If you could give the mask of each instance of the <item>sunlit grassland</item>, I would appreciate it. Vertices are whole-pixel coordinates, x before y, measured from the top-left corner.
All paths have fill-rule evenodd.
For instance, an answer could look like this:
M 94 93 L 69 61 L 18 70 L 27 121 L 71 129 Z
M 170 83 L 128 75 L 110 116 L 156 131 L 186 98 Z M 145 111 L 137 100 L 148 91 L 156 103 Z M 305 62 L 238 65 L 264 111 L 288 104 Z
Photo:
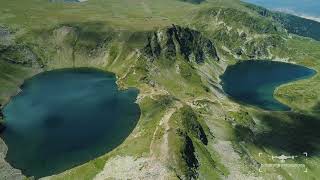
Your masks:
M 17 25 L 32 29 L 43 28 L 57 24 L 69 22 L 93 22 L 95 21 L 113 25 L 116 27 L 125 28 L 144 29 L 148 29 L 165 25 L 168 25 L 174 22 L 180 21 L 183 16 L 195 6 L 187 3 L 183 3 L 176 1 L 149 1 L 137 0 L 133 1 L 127 0 L 110 0 L 106 1 L 102 0 L 91 0 L 87 2 L 79 3 L 51 3 L 45 0 L 33 0 L 27 1 L 11 0 L 4 0 L 0 2 L 1 23 L 8 24 Z M 172 6 L 168 6 L 168 2 Z
M 59 24 L 71 22 L 100 22 L 111 25 L 117 28 L 124 28 L 134 30 L 145 30 L 160 27 L 167 26 L 171 24 L 188 24 L 190 19 L 199 9 L 216 6 L 225 6 L 245 9 L 236 2 L 235 4 L 234 0 L 228 0 L 224 1 L 218 0 L 209 0 L 206 2 L 199 5 L 196 5 L 175 0 L 164 0 L 160 1 L 154 0 L 90 0 L 86 2 L 78 3 L 52 3 L 47 0 L 31 0 L 27 1 L 13 0 L 2 0 L 0 3 L 0 15 L 1 23 L 14 26 L 22 26 L 28 29 L 41 29 Z

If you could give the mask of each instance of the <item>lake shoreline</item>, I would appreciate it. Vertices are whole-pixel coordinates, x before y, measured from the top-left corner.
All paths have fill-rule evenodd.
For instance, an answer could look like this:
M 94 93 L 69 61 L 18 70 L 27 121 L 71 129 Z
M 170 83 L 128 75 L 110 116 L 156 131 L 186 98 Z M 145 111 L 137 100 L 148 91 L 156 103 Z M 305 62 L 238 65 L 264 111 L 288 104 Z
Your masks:
M 254 106 L 267 111 L 285 111 L 289 112 L 292 111 L 292 108 L 286 104 L 282 104 L 275 96 L 275 93 L 280 86 L 286 85 L 289 83 L 293 83 L 302 80 L 308 79 L 316 75 L 317 71 L 312 68 L 292 63 L 283 62 L 266 60 L 248 60 L 246 61 L 239 61 L 236 63 L 227 67 L 226 71 L 220 77 L 220 84 L 222 88 L 228 97 L 234 101 L 244 105 Z M 237 70 L 238 67 L 244 70 Z M 287 74 L 282 72 L 288 71 Z M 263 84 L 264 80 L 267 84 Z M 276 107 L 281 109 L 275 109 Z
M 24 79 L 17 87 L 16 91 L 6 98 L 7 99 L 3 104 L 1 107 L 0 111 L 3 112 L 3 109 L 16 97 L 20 95 L 23 91 L 22 89 L 24 88 L 25 83 L 26 83 L 33 78 L 43 73 L 46 73 L 52 71 L 61 71 L 69 69 L 75 69 L 73 68 L 57 68 L 59 69 L 45 70 L 37 71 L 30 77 Z M 84 67 L 80 67 L 80 69 L 93 69 L 102 73 L 106 73 L 115 78 L 115 82 L 118 90 L 121 92 L 125 93 L 127 89 L 128 90 L 133 89 L 135 90 L 137 94 L 136 99 L 140 93 L 138 88 L 124 87 L 119 85 L 118 78 L 115 73 L 103 70 L 104 69 L 98 68 Z M 0 154 L 4 154 L 0 157 L 2 161 L 10 167 L 10 172 L 12 171 L 16 171 L 21 173 L 21 175 L 25 175 L 22 173 L 20 169 L 17 169 L 14 167 L 6 160 L 8 147 L 7 145 L 2 138 L 1 136 L 0 139 L 3 143 L 2 143 L 3 148 L 1 149 L 7 149 L 6 151 L 0 152 Z M 5 129 L 6 125 L 6 120 L 5 113 L 3 113 L 2 122 L 0 122 L 4 127 Z M 140 118 L 140 114 L 139 117 L 136 122 L 137 123 Z M 134 102 L 136 104 L 139 106 L 138 103 Z M 120 144 L 123 143 L 122 141 Z

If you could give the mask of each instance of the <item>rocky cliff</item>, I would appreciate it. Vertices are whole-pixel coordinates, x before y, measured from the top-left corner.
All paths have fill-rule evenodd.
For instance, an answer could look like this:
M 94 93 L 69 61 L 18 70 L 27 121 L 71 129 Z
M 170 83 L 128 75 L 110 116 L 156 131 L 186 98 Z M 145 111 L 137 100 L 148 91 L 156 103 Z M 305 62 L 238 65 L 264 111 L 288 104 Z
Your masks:
M 159 30 L 155 32 L 150 33 L 147 43 L 143 50 L 144 54 L 149 58 L 153 60 L 161 58 L 174 59 L 180 56 L 187 61 L 192 62 L 197 62 L 195 63 L 200 64 L 207 60 L 219 60 L 217 52 L 213 42 L 204 36 L 198 31 L 183 27 L 172 25 L 173 26 L 168 28 Z

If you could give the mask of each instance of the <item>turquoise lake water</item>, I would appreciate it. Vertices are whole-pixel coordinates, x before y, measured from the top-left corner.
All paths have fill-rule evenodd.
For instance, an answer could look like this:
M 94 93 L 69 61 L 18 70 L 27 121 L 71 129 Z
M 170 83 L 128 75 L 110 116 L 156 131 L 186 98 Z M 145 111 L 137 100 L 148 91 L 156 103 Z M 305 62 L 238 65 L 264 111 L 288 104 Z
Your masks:
M 69 69 L 59 70 L 42 73 L 26 81 L 22 87 L 22 91 L 12 99 L 10 103 L 5 106 L 4 111 L 6 128 L 1 135 L 8 147 L 8 152 L 6 160 L 14 167 L 22 170 L 24 174 L 38 178 L 58 173 L 98 157 L 113 149 L 124 141 L 125 138 L 131 133 L 137 122 L 140 116 L 140 108 L 135 102 L 138 92 L 136 89 L 130 89 L 123 91 L 119 91 L 115 82 L 116 80 L 114 74 L 108 73 L 93 69 L 81 68 L 83 69 Z
M 293 81 L 310 77 L 317 73 L 316 71 L 302 66 L 292 64 L 270 61 L 257 61 L 252 60 L 248 61 L 242 61 L 228 67 L 227 68 L 224 74 L 220 77 L 222 81 L 221 83 L 224 91 L 232 98 L 237 101 L 247 104 L 256 106 L 266 110 L 279 111 L 287 111 L 291 109 L 288 106 L 284 105 L 279 102 L 273 97 L 274 91 L 277 87 L 283 84 Z

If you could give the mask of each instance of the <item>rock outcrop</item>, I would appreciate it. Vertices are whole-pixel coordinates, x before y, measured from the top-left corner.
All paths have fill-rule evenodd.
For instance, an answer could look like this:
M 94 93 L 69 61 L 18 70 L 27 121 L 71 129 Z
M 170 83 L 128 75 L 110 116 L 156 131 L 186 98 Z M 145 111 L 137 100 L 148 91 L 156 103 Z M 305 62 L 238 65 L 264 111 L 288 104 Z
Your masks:
M 0 59 L 1 59 L 13 64 L 19 64 L 30 67 L 42 67 L 42 65 L 39 60 L 39 59 L 35 53 L 29 47 L 25 45 L 11 45 L 0 50 Z
M 205 60 L 219 60 L 216 49 L 213 42 L 209 39 L 205 37 L 199 32 L 191 29 L 173 25 L 171 27 L 154 32 L 149 35 L 147 43 L 143 50 L 146 57 L 153 60 L 161 58 L 174 59 L 180 56 L 186 60 L 190 62 L 195 62 L 199 64 L 204 63 Z
M 23 175 L 22 175 L 21 171 L 13 168 L 10 164 L 5 161 L 5 157 L 7 153 L 7 146 L 6 146 L 4 141 L 0 138 L 0 175 L 1 179 L 8 180 L 22 180 L 27 178 Z
M 4 26 L 0 26 L 0 60 L 2 60 L 12 64 L 18 64 L 29 67 L 33 67 L 38 68 L 43 66 L 40 60 L 40 59 L 30 46 L 28 44 L 19 42 L 15 40 L 15 32 L 9 28 Z
M 14 169 L 10 164 L 5 161 L 5 159 L 7 152 L 8 149 L 4 141 L 0 138 L 0 177 L 1 179 L 10 180 L 20 180 L 25 179 L 20 170 Z M 0 134 L 5 128 L 5 126 L 3 124 L 3 119 L 2 106 L 0 103 Z
M 186 178 L 189 179 L 197 179 L 198 175 L 197 170 L 199 166 L 199 163 L 196 157 L 195 152 L 195 148 L 192 141 L 190 137 L 186 135 L 185 138 L 185 142 L 183 151 L 182 156 L 186 163 L 188 168 L 188 170 L 186 173 Z
M 2 26 L 0 26 L 0 50 L 6 46 L 10 45 L 13 41 L 12 39 L 13 39 L 12 35 L 10 34 L 12 34 L 9 28 Z

